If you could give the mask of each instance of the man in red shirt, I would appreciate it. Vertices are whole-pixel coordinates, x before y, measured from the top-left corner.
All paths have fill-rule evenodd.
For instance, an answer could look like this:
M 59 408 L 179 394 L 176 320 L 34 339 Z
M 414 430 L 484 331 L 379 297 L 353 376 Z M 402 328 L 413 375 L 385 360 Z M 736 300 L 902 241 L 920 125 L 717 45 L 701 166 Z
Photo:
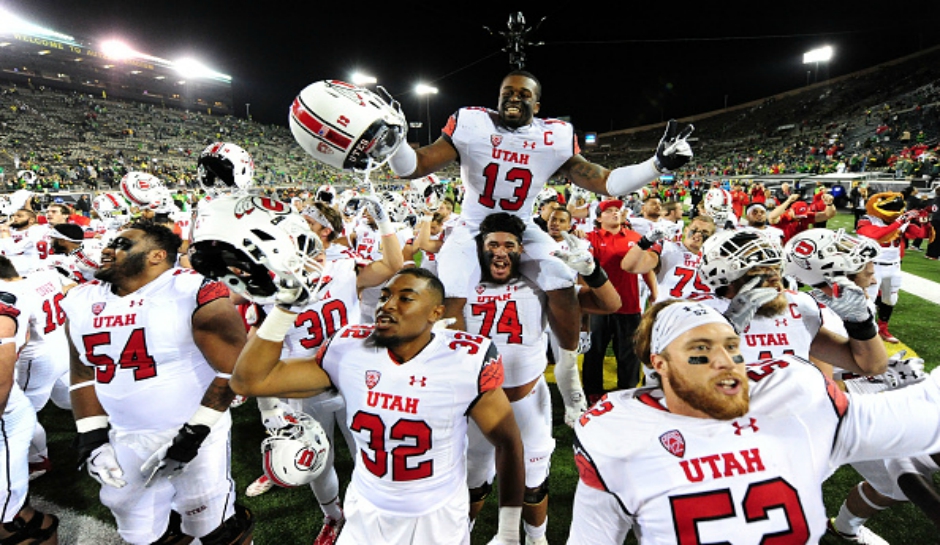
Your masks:
M 617 389 L 636 388 L 640 378 L 640 363 L 633 349 L 633 334 L 640 321 L 641 313 L 639 293 L 638 275 L 625 271 L 621 265 L 623 258 L 632 246 L 641 238 L 639 234 L 622 226 L 622 201 L 614 199 L 602 201 L 599 205 L 600 212 L 595 223 L 596 228 L 585 236 L 592 246 L 592 253 L 597 264 L 603 268 L 621 298 L 622 305 L 615 313 L 602 315 L 590 315 L 591 347 L 584 355 L 582 369 L 584 390 L 591 405 L 605 392 L 603 384 L 603 368 L 607 347 L 612 342 L 617 364 Z
M 783 203 L 772 211 L 768 216 L 772 224 L 784 232 L 783 242 L 784 244 L 794 235 L 807 229 L 812 228 L 815 223 L 825 222 L 836 215 L 836 210 L 831 195 L 825 195 L 822 201 L 828 201 L 823 211 L 814 211 L 809 204 L 799 199 L 799 194 L 793 194 Z

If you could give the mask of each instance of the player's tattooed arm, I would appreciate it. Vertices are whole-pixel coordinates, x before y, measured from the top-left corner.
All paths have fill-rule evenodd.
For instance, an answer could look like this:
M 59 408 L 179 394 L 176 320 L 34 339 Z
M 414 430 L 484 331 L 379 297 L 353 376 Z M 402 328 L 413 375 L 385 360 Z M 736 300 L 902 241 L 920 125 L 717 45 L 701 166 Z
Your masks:
M 608 194 L 606 186 L 606 182 L 610 171 L 602 166 L 589 162 L 580 155 L 576 155 L 570 159 L 560 168 L 560 173 L 566 175 L 572 183 L 596 193 L 604 195 Z
M 216 378 L 209 386 L 201 401 L 201 405 L 218 411 L 223 412 L 229 407 L 235 396 L 229 385 L 228 379 Z

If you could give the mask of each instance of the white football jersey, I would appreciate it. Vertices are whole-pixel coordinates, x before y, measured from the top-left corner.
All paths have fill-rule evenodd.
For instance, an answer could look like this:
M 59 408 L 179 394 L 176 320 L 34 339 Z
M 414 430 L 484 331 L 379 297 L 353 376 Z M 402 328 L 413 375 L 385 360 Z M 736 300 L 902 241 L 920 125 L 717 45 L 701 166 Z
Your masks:
M 345 400 L 348 428 L 352 431 L 359 453 L 352 476 L 353 485 L 378 509 L 391 514 L 412 517 L 429 513 L 466 486 L 466 452 L 468 413 L 481 394 L 502 386 L 503 366 L 496 349 L 488 339 L 453 330 L 435 331 L 431 342 L 410 361 L 399 363 L 387 349 L 376 346 L 369 337 L 374 327 L 354 324 L 341 329 L 318 353 L 317 359 Z
M 820 485 L 840 466 L 852 462 L 936 451 L 940 448 L 940 415 L 935 408 L 940 396 L 937 374 L 907 389 L 876 395 L 848 396 L 806 360 L 787 356 L 749 366 L 750 409 L 742 418 L 723 420 L 679 416 L 670 413 L 659 398 L 661 390 L 645 389 L 612 392 L 588 410 L 575 427 L 575 456 L 580 475 L 568 545 L 621 544 L 631 525 L 642 544 L 710 543 L 753 544 L 765 542 L 772 536 L 782 543 L 818 543 L 825 533 L 827 516 Z
M 351 259 L 342 259 L 327 264 L 323 274 L 324 284 L 316 295 L 317 301 L 298 310 L 298 314 L 294 324 L 285 337 L 281 358 L 301 358 L 314 356 L 321 345 L 337 331 L 347 325 L 360 323 L 360 307 L 356 284 L 357 278 L 355 271 L 356 263 Z M 273 305 L 264 307 L 268 315 L 273 309 Z
M 786 290 L 785 294 L 788 302 L 787 309 L 781 314 L 773 317 L 755 316 L 741 335 L 740 351 L 747 362 L 755 362 L 761 360 L 780 357 L 784 355 L 795 355 L 801 358 L 808 359 L 811 344 L 822 326 L 823 317 L 820 305 L 807 293 Z M 722 313 L 726 311 L 731 300 L 714 296 L 700 298 L 701 303 L 711 306 Z
M 658 295 L 657 302 L 672 299 L 684 299 L 697 298 L 703 295 L 711 293 L 710 287 L 702 281 L 698 273 L 698 268 L 701 261 L 701 254 L 692 252 L 685 247 L 681 242 L 664 241 L 651 248 L 660 255 L 660 265 L 657 273 Z
M 29 340 L 19 353 L 20 359 L 32 359 L 56 350 L 60 351 L 66 349 L 65 322 L 65 315 L 61 308 L 61 302 L 65 296 L 63 292 L 64 279 L 59 273 L 49 269 L 40 269 L 30 273 L 17 281 L 0 281 L 0 291 L 13 293 L 18 299 L 16 306 L 29 316 Z
M 40 262 L 48 257 L 52 250 L 50 240 L 48 236 L 49 226 L 45 225 L 34 224 L 24 230 L 10 229 L 10 238 L 0 238 L 0 252 L 8 258 L 21 276 L 40 266 Z
M 475 292 L 467 301 L 464 307 L 464 314 L 467 331 L 490 339 L 498 347 L 505 369 L 505 387 L 515 387 L 527 384 L 544 373 L 547 366 L 546 347 L 547 314 L 543 310 L 548 301 L 546 295 L 524 276 L 505 284 L 480 283 Z
M 8 399 L 2 417 L 4 425 L 9 426 L 30 415 L 34 418 L 35 412 L 30 401 L 23 392 L 18 383 L 14 381 L 11 386 Z M 0 316 L 6 316 L 16 321 L 16 331 L 12 339 L 16 351 L 20 352 L 27 343 L 30 325 L 29 326 L 30 313 L 21 311 L 18 304 L 12 305 L 0 301 Z M 11 342 L 5 338 L 3 342 Z
M 118 431 L 159 431 L 180 427 L 194 414 L 216 373 L 193 340 L 192 316 L 202 306 L 222 297 L 228 297 L 229 291 L 223 284 L 209 280 L 190 269 L 172 268 L 134 293 L 121 297 L 112 293 L 110 284 L 94 280 L 71 289 L 62 303 L 69 325 L 70 338 L 84 365 L 95 367 L 95 389 L 99 400 L 109 416 L 111 425 Z
M 473 107 L 460 109 L 450 117 L 442 134 L 455 148 L 459 155 L 462 180 L 466 191 L 461 210 L 461 220 L 476 227 L 487 215 L 496 212 L 508 212 L 530 223 L 536 197 L 552 175 L 573 156 L 580 153 L 572 125 L 561 120 L 536 118 L 528 125 L 512 130 L 500 125 L 497 112 L 488 108 Z

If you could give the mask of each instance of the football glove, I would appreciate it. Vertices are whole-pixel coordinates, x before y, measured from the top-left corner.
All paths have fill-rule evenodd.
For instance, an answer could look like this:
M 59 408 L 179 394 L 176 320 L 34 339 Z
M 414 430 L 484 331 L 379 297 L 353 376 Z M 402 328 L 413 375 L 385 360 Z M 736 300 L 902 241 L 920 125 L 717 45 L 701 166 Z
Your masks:
M 655 168 L 660 172 L 673 171 L 682 167 L 691 160 L 693 153 L 687 139 L 694 130 L 694 126 L 689 124 L 680 133 L 676 119 L 671 119 L 667 124 L 664 134 L 658 145 L 654 159 Z
M 744 285 L 731 301 L 724 315 L 732 325 L 737 333 L 741 334 L 748 326 L 760 307 L 776 298 L 779 293 L 776 288 L 768 287 L 761 288 L 757 286 L 763 281 L 763 277 L 758 275 Z
M 832 295 L 829 295 L 818 289 L 810 290 L 810 295 L 817 301 L 831 308 L 844 322 L 863 323 L 872 319 L 871 313 L 868 306 L 866 292 L 846 277 L 835 277 L 829 282 L 832 289 Z
M 889 358 L 888 364 L 888 368 L 883 375 L 885 381 L 894 389 L 902 388 L 920 382 L 926 378 L 924 370 L 924 360 L 920 358 L 905 358 L 907 350 L 902 350 Z
M 116 488 L 121 488 L 125 486 L 127 482 L 123 479 L 124 473 L 117 461 L 113 447 L 109 441 L 101 445 L 91 452 L 86 461 L 86 467 L 88 472 L 99 484 L 109 486 Z
M 557 250 L 552 252 L 552 255 L 559 258 L 568 266 L 583 276 L 588 276 L 595 270 L 595 263 L 593 255 L 589 251 L 589 245 L 586 240 L 580 239 L 569 233 L 565 232 L 561 235 L 569 247 L 569 251 Z
M 181 427 L 176 437 L 170 442 L 164 445 L 150 456 L 140 468 L 145 480 L 145 487 L 149 487 L 155 480 L 161 477 L 173 478 L 181 474 L 189 463 L 195 458 L 202 443 L 208 436 L 211 430 L 209 426 L 201 424 L 194 425 L 187 423 Z

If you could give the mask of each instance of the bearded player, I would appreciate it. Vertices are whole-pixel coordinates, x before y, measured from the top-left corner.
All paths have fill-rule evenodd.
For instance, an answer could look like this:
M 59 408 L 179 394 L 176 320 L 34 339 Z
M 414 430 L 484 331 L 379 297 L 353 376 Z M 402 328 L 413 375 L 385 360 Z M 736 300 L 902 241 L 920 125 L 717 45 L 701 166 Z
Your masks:
M 133 544 L 183 544 L 199 538 L 204 545 L 240 545 L 250 543 L 254 522 L 248 510 L 234 504 L 234 482 L 229 474 L 231 417 L 228 409 L 235 395 L 228 387 L 228 376 L 245 341 L 245 328 L 225 286 L 188 269 L 174 267 L 181 239 L 166 227 L 143 221 L 123 231 L 104 249 L 96 280 L 72 289 L 61 305 L 66 315 L 71 358 L 72 406 L 78 433 L 76 442 L 81 463 L 101 485 L 100 499 L 113 513 L 122 539 Z
M 547 545 L 548 479 L 550 458 L 554 448 L 550 394 L 544 375 L 547 365 L 545 346 L 546 339 L 545 294 L 520 273 L 520 265 L 526 224 L 518 217 L 505 213 L 497 213 L 486 217 L 481 224 L 477 242 L 482 277 L 465 310 L 466 331 L 491 339 L 500 351 L 506 373 L 503 386 L 519 425 L 525 454 L 526 488 L 523 518 L 527 545 Z M 477 515 L 491 489 L 496 470 L 494 449 L 482 436 L 476 426 L 470 425 L 467 483 L 471 491 L 471 519 Z M 619 296 L 600 267 L 593 266 L 583 278 L 586 284 L 579 291 L 580 306 L 587 312 L 609 312 L 620 307 Z M 580 383 L 566 384 L 567 377 L 557 377 L 562 396 L 570 396 L 573 389 L 580 390 Z M 577 247 L 564 252 L 566 258 L 574 254 Z
M 822 496 L 822 482 L 844 463 L 936 451 L 940 443 L 940 375 L 935 374 L 920 384 L 874 396 L 848 396 L 806 360 L 789 355 L 748 365 L 740 350 L 740 338 L 722 314 L 700 303 L 679 300 L 657 303 L 646 312 L 637 333 L 637 352 L 644 364 L 653 367 L 662 380 L 662 387 L 620 391 L 609 394 L 583 415 L 576 427 L 575 455 L 580 477 L 575 497 L 569 545 L 621 544 L 631 528 L 643 543 L 756 543 L 773 539 L 788 543 L 818 543 L 826 531 L 826 511 Z
M 484 217 L 494 212 L 508 212 L 532 224 L 531 212 L 536 198 L 551 176 L 564 176 L 573 184 L 603 195 L 626 195 L 645 185 L 665 172 L 680 168 L 691 159 L 692 151 L 685 139 L 691 134 L 691 125 L 680 135 L 676 122 L 671 120 L 653 158 L 642 163 L 610 170 L 589 162 L 581 156 L 572 125 L 561 120 L 536 118 L 540 110 L 541 84 L 531 73 L 517 69 L 501 80 L 497 110 L 482 108 L 462 108 L 450 117 L 440 139 L 415 151 L 408 145 L 400 146 L 388 162 L 395 174 L 410 179 L 423 177 L 459 160 L 466 193 L 461 210 L 462 223 L 449 233 L 439 255 L 439 274 L 447 290 L 447 317 L 456 318 L 455 329 L 462 329 L 463 309 L 480 275 L 473 240 Z M 572 318 L 580 313 L 573 280 L 565 265 L 551 256 L 556 244 L 539 228 L 527 228 L 524 243 L 526 250 L 522 263 L 522 273 L 537 284 L 547 295 L 549 321 L 562 349 L 558 364 L 568 368 L 576 365 L 580 322 Z M 578 398 L 572 408 L 585 409 L 586 401 Z

